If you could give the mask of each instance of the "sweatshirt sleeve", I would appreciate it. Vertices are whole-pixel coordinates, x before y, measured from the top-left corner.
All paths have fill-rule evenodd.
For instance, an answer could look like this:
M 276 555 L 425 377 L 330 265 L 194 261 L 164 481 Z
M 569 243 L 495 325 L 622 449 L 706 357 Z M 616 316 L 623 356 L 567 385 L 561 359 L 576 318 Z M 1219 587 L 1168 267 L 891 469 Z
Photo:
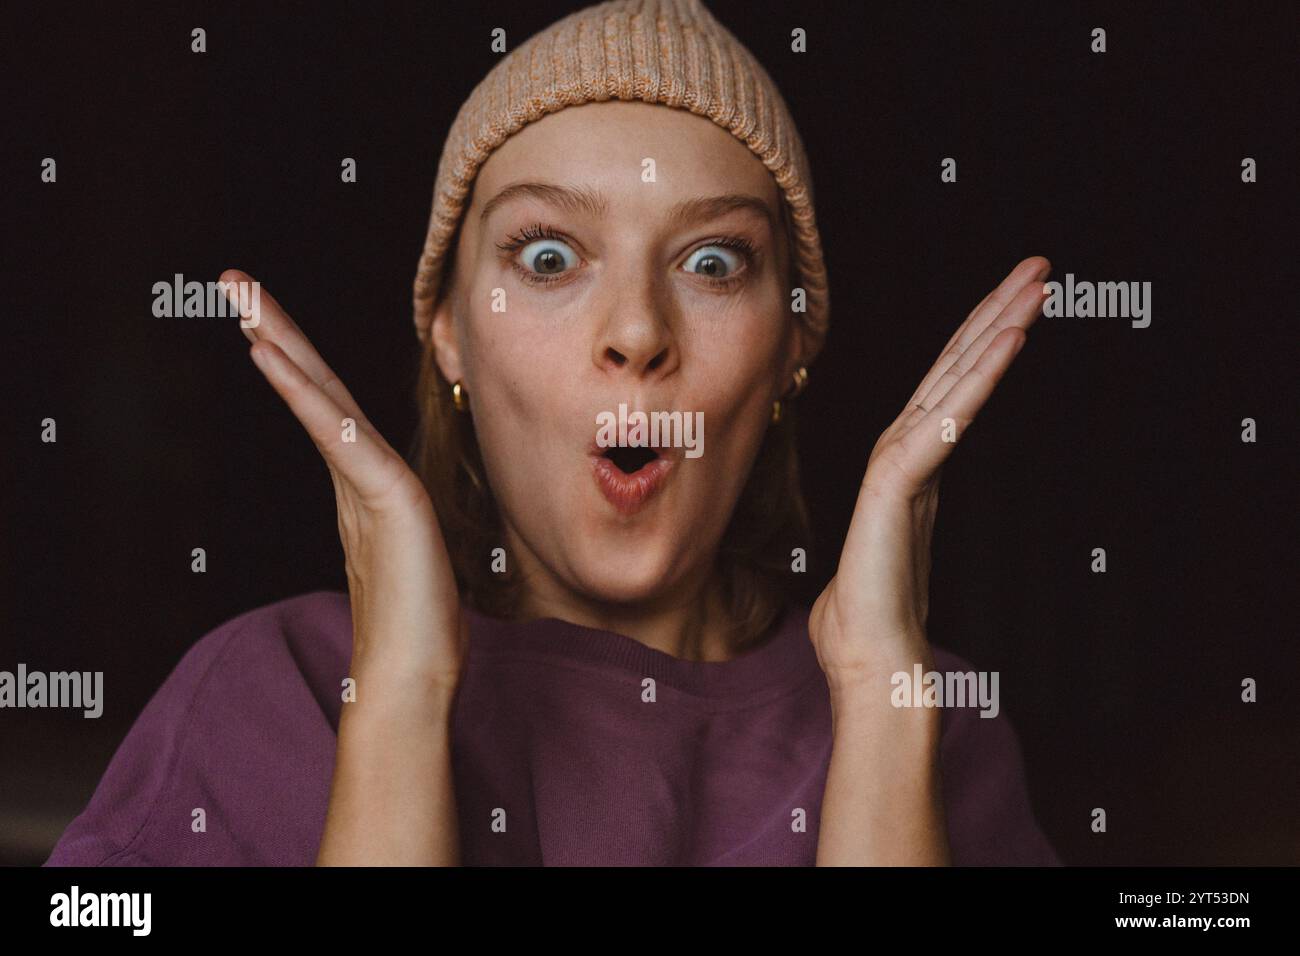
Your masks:
M 346 594 L 323 591 L 295 597 L 246 612 L 208 633 L 189 650 L 147 704 L 114 755 L 85 810 L 68 826 L 45 865 L 51 866 L 167 865 L 172 866 L 310 866 L 314 862 L 327 809 L 341 703 L 339 687 L 347 674 L 352 642 L 350 612 Z
M 145 706 L 111 760 L 87 807 L 68 825 L 44 866 L 82 866 L 137 865 L 144 862 L 136 857 L 135 848 L 164 793 L 183 742 L 214 671 L 248 619 L 239 617 L 221 626 L 194 644 Z
M 1004 707 L 993 717 L 983 717 L 978 707 L 945 707 L 941 751 L 944 798 L 953 864 L 959 866 L 1062 866 L 1062 862 L 1037 822 L 1030 802 L 1021 745 Z M 936 649 L 936 667 L 941 671 L 973 672 L 973 666 L 951 653 Z

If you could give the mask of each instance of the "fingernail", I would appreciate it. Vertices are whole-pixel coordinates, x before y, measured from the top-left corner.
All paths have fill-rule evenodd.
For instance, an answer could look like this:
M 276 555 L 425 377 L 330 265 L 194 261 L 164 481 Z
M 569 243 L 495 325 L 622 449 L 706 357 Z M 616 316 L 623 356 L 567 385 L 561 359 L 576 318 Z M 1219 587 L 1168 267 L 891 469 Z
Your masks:
M 272 361 L 269 356 L 269 349 L 251 348 L 250 355 L 255 363 L 264 374 L 269 374 L 272 369 Z

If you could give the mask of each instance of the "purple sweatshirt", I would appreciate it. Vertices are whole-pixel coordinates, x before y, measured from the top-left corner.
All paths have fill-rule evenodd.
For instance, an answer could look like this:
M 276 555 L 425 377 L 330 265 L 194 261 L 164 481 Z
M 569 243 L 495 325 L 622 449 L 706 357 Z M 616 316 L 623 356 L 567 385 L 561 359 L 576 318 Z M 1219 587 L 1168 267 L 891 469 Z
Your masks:
M 819 818 L 831 746 L 830 696 L 807 632 L 807 610 L 791 606 L 769 642 L 728 662 L 691 662 L 660 652 L 623 635 L 550 619 L 512 624 L 470 612 L 471 642 L 453 717 L 453 766 L 464 863 L 472 865 L 813 865 Z M 213 630 L 186 654 L 134 723 L 84 811 L 70 824 L 45 865 L 313 865 L 328 804 L 344 678 L 351 658 L 351 617 L 346 594 L 319 591 L 253 610 Z M 1060 864 L 1030 811 L 1017 737 L 1004 714 L 988 720 L 970 707 L 942 710 L 941 762 L 950 842 L 955 864 Z M 935 647 L 937 671 L 970 671 L 963 659 Z M 646 701 L 645 679 L 654 680 L 654 701 Z

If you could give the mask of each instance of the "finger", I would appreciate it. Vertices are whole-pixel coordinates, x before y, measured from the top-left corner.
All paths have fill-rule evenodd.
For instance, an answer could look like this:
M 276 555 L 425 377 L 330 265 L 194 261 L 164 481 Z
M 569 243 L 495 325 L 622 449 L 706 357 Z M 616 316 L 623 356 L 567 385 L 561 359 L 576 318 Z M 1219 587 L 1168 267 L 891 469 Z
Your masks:
M 1023 288 L 1015 298 L 934 384 L 932 388 L 916 403 L 925 409 L 932 409 L 940 403 L 950 390 L 975 364 L 1000 333 L 1008 328 L 1028 329 L 1039 317 L 1046 296 L 1045 287 L 1036 283 L 1030 283 Z
M 251 314 L 246 325 L 241 321 L 241 328 L 251 341 L 269 340 L 278 346 L 290 360 L 351 417 L 369 431 L 374 432 L 373 428 L 341 381 L 319 354 L 299 327 L 268 291 L 258 285 L 255 294 L 249 296 L 248 291 L 254 281 L 250 276 L 238 270 L 225 270 L 219 280 L 233 291 L 226 293 L 229 299 Z M 239 299 L 234 298 L 236 289 L 240 294 Z
M 1051 270 L 1051 262 L 1042 256 L 1032 256 L 1019 263 L 989 296 L 979 309 L 971 316 L 958 336 L 955 345 L 964 349 L 1007 307 L 1026 286 L 1044 281 Z
M 1001 313 L 1027 285 L 1044 281 L 1051 269 L 1051 263 L 1044 257 L 1034 256 L 1021 261 L 997 287 L 988 294 L 953 334 L 936 361 L 913 394 L 908 405 L 916 405 L 933 388 L 934 384 L 961 356 L 966 349 Z
M 936 470 L 951 453 L 960 437 L 982 408 L 1022 347 L 1027 337 L 1023 329 L 1013 326 L 998 333 L 992 343 L 936 406 L 932 408 L 918 424 L 899 439 L 902 453 L 901 459 L 910 475 L 920 483 Z
M 274 343 L 267 339 L 259 339 L 250 350 L 251 356 L 268 381 L 289 407 L 329 465 L 366 497 L 377 499 L 390 489 L 399 476 L 401 463 L 384 443 L 376 441 L 373 436 L 359 429 L 352 436 L 355 440 L 345 441 L 344 419 L 351 417 Z

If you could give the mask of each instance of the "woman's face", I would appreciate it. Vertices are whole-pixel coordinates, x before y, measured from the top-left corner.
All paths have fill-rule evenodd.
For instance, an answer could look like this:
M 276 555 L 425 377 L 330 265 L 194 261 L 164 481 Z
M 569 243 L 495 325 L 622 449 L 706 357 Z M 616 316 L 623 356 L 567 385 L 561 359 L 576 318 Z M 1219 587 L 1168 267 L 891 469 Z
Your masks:
M 791 312 L 787 246 L 775 180 L 749 148 L 709 120 L 678 109 L 641 103 L 605 102 L 567 108 L 531 123 L 493 152 L 480 171 L 459 234 L 452 291 L 435 314 L 433 333 L 441 372 L 466 388 L 487 474 L 510 539 L 501 543 L 534 587 L 605 603 L 667 602 L 704 578 L 769 425 L 772 403 L 788 386 L 803 343 Z M 617 441 L 621 404 L 633 426 L 637 411 L 680 413 L 660 420 L 659 447 L 606 458 L 601 442 Z

